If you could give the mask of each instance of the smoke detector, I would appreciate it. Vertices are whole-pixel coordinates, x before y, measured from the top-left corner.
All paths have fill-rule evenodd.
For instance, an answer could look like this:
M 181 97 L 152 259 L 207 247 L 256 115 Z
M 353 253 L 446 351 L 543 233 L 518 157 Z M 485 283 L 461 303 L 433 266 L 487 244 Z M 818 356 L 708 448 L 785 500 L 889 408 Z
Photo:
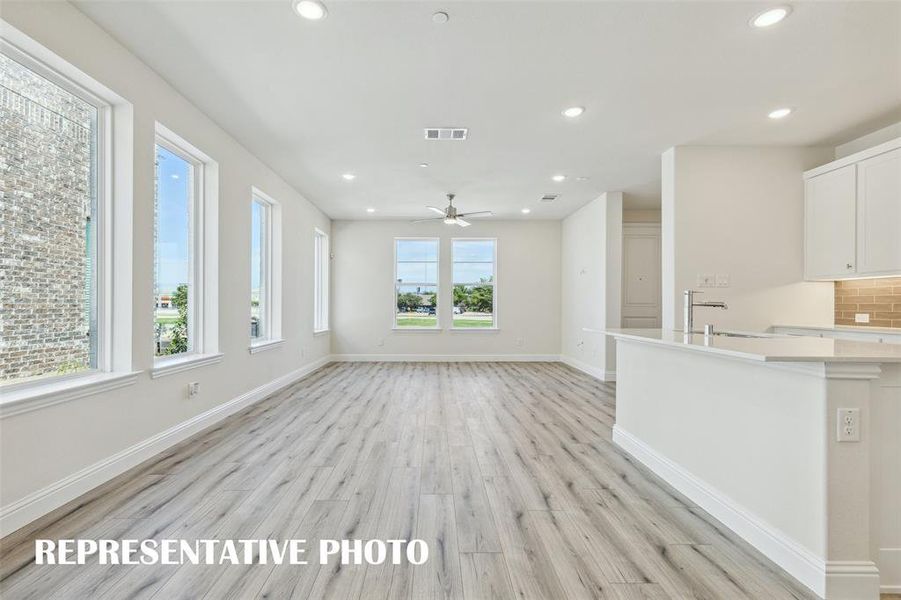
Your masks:
M 468 128 L 426 128 L 424 131 L 424 136 L 426 140 L 439 140 L 437 141 L 452 140 L 459 141 L 466 140 L 468 135 Z

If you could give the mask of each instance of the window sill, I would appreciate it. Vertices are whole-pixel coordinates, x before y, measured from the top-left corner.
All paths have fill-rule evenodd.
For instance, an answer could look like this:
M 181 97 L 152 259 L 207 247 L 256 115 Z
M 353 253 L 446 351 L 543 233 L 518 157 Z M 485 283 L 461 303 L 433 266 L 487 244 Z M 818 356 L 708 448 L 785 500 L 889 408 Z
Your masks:
M 67 378 L 62 381 L 56 381 L 41 383 L 12 391 L 4 391 L 0 405 L 0 419 L 61 403 L 127 386 L 136 383 L 140 371 L 135 372 L 113 373 L 108 372 L 87 374 L 80 377 Z
M 459 327 L 452 327 L 447 330 L 453 333 L 497 333 L 501 330 L 496 327 L 475 327 L 471 328 Z
M 223 353 L 213 353 L 215 354 L 191 355 L 190 356 L 158 360 L 151 371 L 151 378 L 158 378 L 174 374 L 188 370 L 218 363 L 222 361 Z
M 266 340 L 251 344 L 249 350 L 250 354 L 255 354 L 279 348 L 283 346 L 285 341 L 284 339 L 276 339 L 272 340 Z
M 396 332 L 427 333 L 440 333 L 443 329 L 439 327 L 392 327 L 392 332 Z
M 330 329 L 323 329 L 319 330 L 314 330 L 313 333 L 314 336 L 318 336 L 325 335 L 330 333 Z

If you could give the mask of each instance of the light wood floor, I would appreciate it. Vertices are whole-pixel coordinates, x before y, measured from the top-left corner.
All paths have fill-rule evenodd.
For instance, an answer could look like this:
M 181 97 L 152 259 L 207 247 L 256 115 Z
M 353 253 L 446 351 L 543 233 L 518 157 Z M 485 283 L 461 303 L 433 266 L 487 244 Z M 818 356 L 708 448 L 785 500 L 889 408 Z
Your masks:
M 380 599 L 460 598 L 771 599 L 812 597 L 755 551 L 722 530 L 706 515 L 610 444 L 615 388 L 556 363 L 340 363 L 327 366 L 289 388 L 141 466 L 89 497 L 77 500 L 42 521 L 41 529 L 15 534 L 4 541 L 0 587 L 3 598 L 150 598 L 168 600 L 183 598 L 323 598 Z M 31 563 L 34 538 L 155 538 L 296 538 L 427 539 L 432 555 L 425 566 L 105 566 L 37 566 Z

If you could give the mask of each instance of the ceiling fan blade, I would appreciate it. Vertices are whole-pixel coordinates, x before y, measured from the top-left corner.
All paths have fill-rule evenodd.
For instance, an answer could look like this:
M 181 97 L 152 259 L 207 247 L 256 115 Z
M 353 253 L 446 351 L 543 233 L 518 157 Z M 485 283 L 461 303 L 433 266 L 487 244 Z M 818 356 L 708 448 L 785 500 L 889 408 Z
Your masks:
M 436 207 L 431 206 L 427 206 L 426 208 L 443 216 L 445 215 L 445 211 Z
M 411 223 L 416 223 L 429 222 L 443 219 L 443 217 L 434 217 L 436 218 L 432 218 L 420 219 L 411 221 Z
M 458 216 L 455 221 L 459 226 L 463 227 L 467 227 L 471 225 L 470 223 L 462 219 Z
M 464 213 L 457 216 L 460 217 L 464 217 L 471 218 L 469 217 L 489 216 L 493 216 L 493 211 L 481 211 L 477 212 Z

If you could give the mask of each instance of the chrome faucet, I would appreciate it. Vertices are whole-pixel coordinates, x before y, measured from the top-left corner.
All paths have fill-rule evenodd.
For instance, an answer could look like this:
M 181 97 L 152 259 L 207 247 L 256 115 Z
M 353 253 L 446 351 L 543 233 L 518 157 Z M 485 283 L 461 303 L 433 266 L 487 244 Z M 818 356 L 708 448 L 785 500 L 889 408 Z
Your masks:
M 699 294 L 704 292 L 689 290 L 683 291 L 684 299 L 684 318 L 683 329 L 684 333 L 689 334 L 693 332 L 694 315 L 693 314 L 694 307 L 707 307 L 720 308 L 725 310 L 728 308 L 726 303 L 718 301 L 698 302 L 694 302 L 694 295 Z

